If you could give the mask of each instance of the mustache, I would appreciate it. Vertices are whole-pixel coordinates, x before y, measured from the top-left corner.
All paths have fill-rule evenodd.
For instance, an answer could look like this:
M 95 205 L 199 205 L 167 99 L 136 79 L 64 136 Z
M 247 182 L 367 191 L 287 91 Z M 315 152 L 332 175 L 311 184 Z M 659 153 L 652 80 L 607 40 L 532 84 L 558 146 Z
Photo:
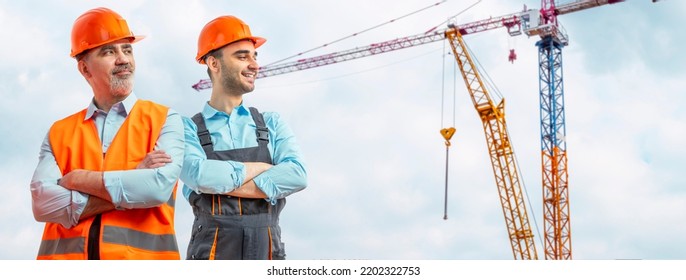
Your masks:
M 117 74 L 121 72 L 126 71 L 133 73 L 135 69 L 129 64 L 125 64 L 127 65 L 123 65 L 117 66 L 113 69 L 112 74 Z

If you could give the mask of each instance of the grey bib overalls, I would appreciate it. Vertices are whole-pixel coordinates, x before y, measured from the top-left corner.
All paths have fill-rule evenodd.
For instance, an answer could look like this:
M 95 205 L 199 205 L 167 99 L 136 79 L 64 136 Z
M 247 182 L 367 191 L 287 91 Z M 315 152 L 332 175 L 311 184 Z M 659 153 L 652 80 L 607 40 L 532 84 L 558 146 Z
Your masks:
M 285 259 L 284 245 L 280 239 L 279 215 L 286 203 L 285 198 L 278 199 L 276 204 L 272 205 L 264 199 L 255 199 L 241 198 L 224 195 L 200 194 L 192 192 L 189 198 L 195 217 L 187 253 L 187 259 L 250 259 L 254 260 L 277 259 Z M 262 115 L 257 109 L 250 107 L 250 111 L 256 126 L 257 147 L 244 148 L 222 151 L 215 151 L 203 118 L 199 112 L 192 119 L 198 127 L 197 135 L 208 159 L 221 160 L 229 160 L 241 162 L 263 162 L 272 164 L 271 156 L 267 146 L 269 139 L 269 132 L 266 126 Z

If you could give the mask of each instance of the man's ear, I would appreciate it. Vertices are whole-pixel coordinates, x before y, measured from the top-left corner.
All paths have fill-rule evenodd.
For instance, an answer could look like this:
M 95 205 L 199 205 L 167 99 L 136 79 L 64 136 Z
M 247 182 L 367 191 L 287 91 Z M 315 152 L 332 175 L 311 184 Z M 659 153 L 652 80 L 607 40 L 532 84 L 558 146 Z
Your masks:
M 207 65 L 211 72 L 218 72 L 219 68 L 220 68 L 220 64 L 219 60 L 215 57 L 210 55 L 209 57 L 208 55 L 205 61 L 206 65 Z
M 88 66 L 83 59 L 82 59 L 78 61 L 77 66 L 80 73 L 86 78 L 92 77 L 91 76 L 91 72 L 90 74 Z

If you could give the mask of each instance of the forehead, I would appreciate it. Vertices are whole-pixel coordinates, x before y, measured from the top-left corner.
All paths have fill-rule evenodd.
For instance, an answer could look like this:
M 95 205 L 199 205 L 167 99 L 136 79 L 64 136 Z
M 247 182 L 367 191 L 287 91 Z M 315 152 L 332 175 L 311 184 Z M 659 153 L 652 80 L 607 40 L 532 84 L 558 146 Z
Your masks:
M 114 49 L 123 48 L 132 48 L 132 44 L 131 44 L 130 40 L 126 39 L 121 39 L 110 43 L 109 43 L 94 49 L 94 50 L 109 49 L 116 48 Z
M 95 54 L 103 50 L 108 49 L 115 49 L 132 48 L 132 45 L 129 39 L 121 39 L 89 50 L 88 51 L 87 55 L 89 56 L 93 54 Z
M 254 44 L 251 40 L 247 39 L 243 40 L 231 43 L 225 46 L 223 50 L 226 54 L 231 54 L 236 52 L 237 51 L 246 51 L 255 52 L 255 49 Z

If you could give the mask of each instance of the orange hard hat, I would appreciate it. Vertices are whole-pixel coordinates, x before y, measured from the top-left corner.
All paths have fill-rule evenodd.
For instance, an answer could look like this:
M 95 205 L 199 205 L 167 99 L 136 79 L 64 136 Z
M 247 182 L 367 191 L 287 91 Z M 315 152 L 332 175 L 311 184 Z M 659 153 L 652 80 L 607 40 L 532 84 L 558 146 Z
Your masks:
M 221 16 L 206 24 L 203 28 L 199 36 L 198 43 L 198 50 L 196 59 L 200 64 L 205 64 L 203 57 L 212 51 L 234 42 L 245 39 L 251 40 L 254 44 L 255 48 L 257 48 L 266 42 L 266 39 L 259 37 L 252 36 L 249 26 L 235 16 Z
M 102 7 L 89 10 L 76 19 L 72 28 L 71 41 L 71 57 L 75 57 L 79 54 L 87 50 L 91 49 L 122 39 L 129 38 L 132 43 L 142 39 L 146 36 L 136 36 L 131 32 L 125 19 L 115 12 L 107 8 Z

